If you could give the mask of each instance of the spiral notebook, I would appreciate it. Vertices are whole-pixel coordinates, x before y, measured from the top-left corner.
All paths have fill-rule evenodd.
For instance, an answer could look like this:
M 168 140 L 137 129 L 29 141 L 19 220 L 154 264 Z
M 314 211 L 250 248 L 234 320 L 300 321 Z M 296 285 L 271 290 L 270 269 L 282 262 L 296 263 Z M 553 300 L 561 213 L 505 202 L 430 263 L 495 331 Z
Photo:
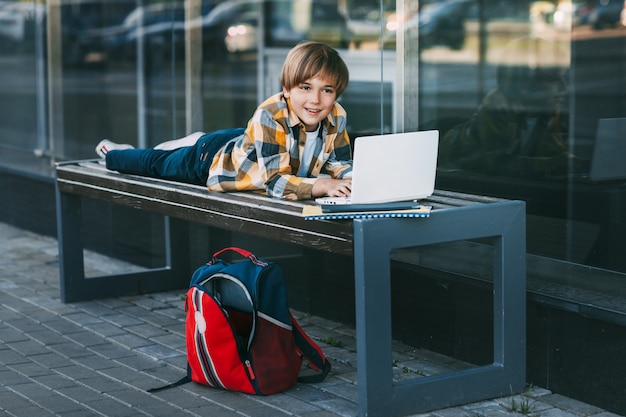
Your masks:
M 417 209 L 397 210 L 365 211 L 353 212 L 341 212 L 325 213 L 320 206 L 306 205 L 303 207 L 302 216 L 307 220 L 336 220 L 351 219 L 374 218 L 422 218 L 429 217 L 431 210 L 431 206 L 420 205 Z

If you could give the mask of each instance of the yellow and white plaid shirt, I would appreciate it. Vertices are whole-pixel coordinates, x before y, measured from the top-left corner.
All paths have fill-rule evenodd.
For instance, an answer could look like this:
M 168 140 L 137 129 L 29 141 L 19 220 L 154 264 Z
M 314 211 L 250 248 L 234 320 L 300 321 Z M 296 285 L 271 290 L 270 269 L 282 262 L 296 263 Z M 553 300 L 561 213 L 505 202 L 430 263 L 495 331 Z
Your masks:
M 347 115 L 342 106 L 337 103 L 327 118 L 322 122 L 321 131 L 310 162 L 307 177 L 297 177 L 306 140 L 304 125 L 291 110 L 289 100 L 280 93 L 269 98 L 259 106 L 250 120 L 243 135 L 228 142 L 214 157 L 207 181 L 208 190 L 220 192 L 250 190 L 265 190 L 269 196 L 294 200 L 311 198 L 312 186 L 319 174 L 327 174 L 334 178 L 348 178 L 352 171 L 352 151 L 349 137 L 346 131 Z

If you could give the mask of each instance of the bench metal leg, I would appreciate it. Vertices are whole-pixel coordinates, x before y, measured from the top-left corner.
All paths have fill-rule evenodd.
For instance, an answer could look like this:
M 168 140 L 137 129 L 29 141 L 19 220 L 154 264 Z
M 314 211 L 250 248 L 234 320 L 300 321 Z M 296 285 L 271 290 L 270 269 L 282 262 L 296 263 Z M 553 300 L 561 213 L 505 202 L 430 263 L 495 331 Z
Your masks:
M 82 210 L 81 197 L 65 193 L 60 193 L 57 188 L 56 195 L 57 227 L 58 239 L 61 300 L 65 303 L 137 293 L 161 291 L 184 288 L 188 285 L 190 277 L 188 252 L 189 241 L 185 221 L 164 217 L 164 229 L 166 245 L 166 258 L 164 267 L 124 274 L 86 278 L 84 270 L 83 243 L 81 232 L 82 222 Z
M 525 388 L 525 316 L 526 312 L 525 271 L 525 204 L 515 201 L 434 211 L 428 219 L 392 219 L 354 220 L 354 250 L 356 297 L 357 372 L 359 416 L 390 417 L 424 412 L 520 392 Z M 392 379 L 392 345 L 390 255 L 391 249 L 473 239 L 495 236 L 495 247 L 493 265 L 493 310 L 494 359 L 493 364 L 395 383 Z

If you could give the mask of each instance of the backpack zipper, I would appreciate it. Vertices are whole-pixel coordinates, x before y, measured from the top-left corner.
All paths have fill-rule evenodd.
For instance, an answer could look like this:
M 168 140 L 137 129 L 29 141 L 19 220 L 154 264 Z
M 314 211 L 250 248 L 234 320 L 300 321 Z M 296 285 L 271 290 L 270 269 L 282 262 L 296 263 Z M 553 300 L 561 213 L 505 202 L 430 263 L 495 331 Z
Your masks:
M 256 378 L 252 367 L 250 360 L 246 359 L 244 363 L 245 363 L 246 369 L 249 377 L 253 382 Z

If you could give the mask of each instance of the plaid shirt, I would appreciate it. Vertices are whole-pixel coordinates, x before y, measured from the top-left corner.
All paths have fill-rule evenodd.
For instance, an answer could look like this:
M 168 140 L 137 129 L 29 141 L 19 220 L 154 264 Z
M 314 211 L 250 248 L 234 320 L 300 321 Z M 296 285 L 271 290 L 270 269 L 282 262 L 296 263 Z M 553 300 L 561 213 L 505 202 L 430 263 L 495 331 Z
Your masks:
M 307 177 L 297 177 L 306 138 L 304 126 L 296 115 L 291 111 L 289 100 L 280 93 L 269 98 L 259 106 L 250 120 L 244 134 L 228 142 L 214 157 L 207 181 L 208 190 L 221 192 L 248 190 L 265 190 L 269 196 L 294 200 L 312 198 L 312 188 L 318 174 L 327 174 L 334 178 L 346 178 L 351 175 L 352 167 L 350 140 L 346 131 L 346 113 L 342 106 L 336 103 L 332 111 L 322 123 L 321 130 L 321 140 L 317 141 L 309 166 Z

